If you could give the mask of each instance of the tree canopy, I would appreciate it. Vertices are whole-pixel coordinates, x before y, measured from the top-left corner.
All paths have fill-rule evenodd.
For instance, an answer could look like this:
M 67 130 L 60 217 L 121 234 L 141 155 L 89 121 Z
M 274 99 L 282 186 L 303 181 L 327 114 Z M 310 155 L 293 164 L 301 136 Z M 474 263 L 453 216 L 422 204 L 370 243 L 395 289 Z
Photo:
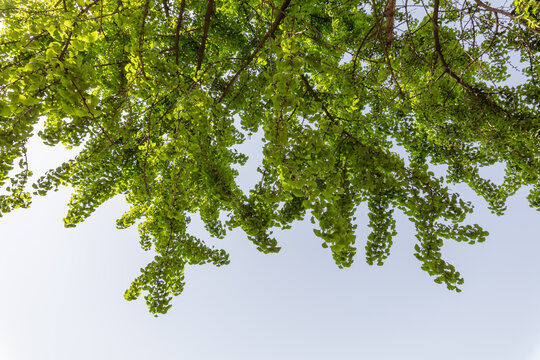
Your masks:
M 396 228 L 393 212 L 399 208 L 416 227 L 415 256 L 434 281 L 458 292 L 463 280 L 459 272 L 440 255 L 444 240 L 472 243 L 484 241 L 488 233 L 479 226 L 464 223 L 474 207 L 449 188 L 454 183 L 464 183 L 485 199 L 494 213 L 503 214 L 506 199 L 523 186 L 529 186 L 529 205 L 540 209 L 540 95 L 539 72 L 540 27 L 538 3 L 534 0 L 517 0 L 510 6 L 500 7 L 476 0 L 169 0 L 0 0 L 0 158 L 0 214 L 29 206 L 33 197 L 69 184 L 74 189 L 64 224 L 70 228 L 85 220 L 100 204 L 121 193 L 131 207 L 117 222 L 119 229 L 138 225 L 142 249 L 155 251 L 157 257 L 142 270 L 124 296 L 130 301 L 144 294 L 151 313 L 165 313 L 171 306 L 170 299 L 183 291 L 185 265 L 210 263 L 219 266 L 229 263 L 227 252 L 209 246 L 186 230 L 191 216 L 199 214 L 210 236 L 221 238 L 232 228 L 241 228 L 260 251 L 271 254 L 280 250 L 271 229 L 289 229 L 294 221 L 310 217 L 323 247 L 329 249 L 338 267 L 350 267 L 357 251 L 355 213 L 360 204 L 367 203 L 371 232 L 364 247 L 367 263 L 381 265 L 389 255 Z M 32 174 L 25 144 L 35 134 L 46 144 L 80 148 L 78 155 L 29 184 Z M 236 148 L 252 133 L 263 132 L 263 161 L 259 169 L 260 181 L 247 193 L 237 184 L 238 169 L 248 158 Z M 504 182 L 498 185 L 480 175 L 480 168 L 498 163 L 506 164 Z M 446 175 L 436 177 L 430 165 L 445 165 Z M 43 131 L 33 131 L 40 120 L 44 122 Z M 511 85 L 510 76 L 520 79 Z

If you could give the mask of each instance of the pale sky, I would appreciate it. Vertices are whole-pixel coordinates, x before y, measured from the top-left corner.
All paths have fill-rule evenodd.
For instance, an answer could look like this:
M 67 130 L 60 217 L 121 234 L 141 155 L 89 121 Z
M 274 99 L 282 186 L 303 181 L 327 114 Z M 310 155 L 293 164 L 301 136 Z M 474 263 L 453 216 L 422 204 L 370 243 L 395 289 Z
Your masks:
M 0 267 L 2 295 L 0 299 L 0 360 L 79 360 L 92 359 L 287 360 L 303 359 L 430 360 L 540 360 L 540 271 L 538 234 L 540 215 L 527 206 L 524 190 L 510 201 L 507 214 L 502 217 L 491 216 L 483 202 L 473 198 L 478 210 L 471 220 L 483 224 L 491 234 L 486 243 L 477 245 L 446 243 L 443 253 L 466 278 L 462 294 L 450 292 L 430 279 L 413 255 L 414 237 L 413 228 L 402 214 L 398 218 L 398 232 L 391 255 L 384 267 L 369 267 L 362 258 L 367 234 L 365 208 L 359 211 L 358 245 L 359 253 L 352 268 L 341 270 L 334 265 L 330 254 L 313 234 L 309 222 L 296 224 L 291 230 L 277 234 L 282 250 L 278 255 L 265 255 L 258 252 L 241 231 L 232 232 L 223 240 L 210 240 L 198 222 L 193 220 L 192 232 L 230 252 L 231 264 L 225 267 L 197 266 L 187 268 L 185 293 L 173 300 L 174 304 L 168 314 L 155 318 L 148 312 L 143 300 L 128 302 L 123 299 L 123 292 L 153 255 L 139 249 L 137 229 L 116 230 L 113 223 L 126 207 L 121 198 L 114 199 L 102 207 L 86 222 L 74 229 L 64 229 L 62 223 L 70 191 L 61 191 L 35 200 L 31 209 L 19 210 L 0 219 L 1 238 Z M 30 146 L 30 163 L 42 171 L 59 163 L 67 152 L 36 145 L 35 141 Z M 246 186 L 254 181 L 253 170 L 260 158 L 257 153 L 239 179 Z

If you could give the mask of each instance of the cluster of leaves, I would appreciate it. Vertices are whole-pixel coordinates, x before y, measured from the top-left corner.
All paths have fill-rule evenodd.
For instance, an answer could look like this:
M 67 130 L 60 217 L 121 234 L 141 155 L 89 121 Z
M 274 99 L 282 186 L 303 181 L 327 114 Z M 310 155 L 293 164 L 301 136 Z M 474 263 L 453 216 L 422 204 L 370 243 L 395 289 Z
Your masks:
M 526 21 L 528 26 L 534 29 L 540 29 L 540 3 L 535 0 L 515 0 L 514 3 L 516 9 L 516 13 L 520 16 Z
M 228 264 L 228 255 L 186 232 L 190 214 L 199 213 L 210 235 L 220 238 L 231 228 L 241 228 L 260 251 L 268 253 L 280 251 L 271 229 L 289 228 L 292 222 L 310 215 L 316 231 L 340 268 L 350 266 L 356 253 L 355 211 L 362 202 L 368 203 L 371 233 L 365 246 L 367 263 L 381 265 L 388 256 L 395 232 L 394 209 L 405 212 L 417 230 L 416 256 L 435 281 L 458 291 L 463 280 L 455 268 L 440 256 L 446 238 L 474 244 L 488 235 L 480 226 L 462 224 L 473 207 L 448 188 L 449 183 L 464 182 L 485 199 L 496 214 L 504 212 L 506 198 L 523 185 L 531 185 L 530 204 L 540 208 L 539 37 L 536 32 L 506 10 L 493 8 L 478 0 L 474 3 L 436 0 L 426 5 L 421 1 L 341 0 L 233 0 L 217 2 L 204 0 L 3 0 L 0 14 L 0 130 L 0 214 L 29 205 L 32 195 L 43 195 L 65 184 L 75 188 L 64 223 L 71 228 L 87 218 L 98 206 L 117 194 L 124 195 L 131 208 L 116 222 L 120 229 L 138 224 L 142 249 L 155 251 L 156 256 L 125 293 L 129 301 L 143 293 L 152 314 L 167 312 L 172 296 L 182 292 L 186 264 Z M 82 146 L 79 155 L 36 180 L 32 194 L 26 185 L 31 174 L 26 155 L 27 142 L 40 118 L 45 118 L 44 129 L 38 134 L 47 145 Z M 246 195 L 237 185 L 235 168 L 245 163 L 247 156 L 235 150 L 248 133 L 264 131 L 264 156 L 258 184 Z M 480 177 L 479 167 L 505 162 L 506 176 L 502 186 Z M 512 54 L 517 54 L 525 82 L 515 87 L 505 86 Z M 447 165 L 446 177 L 436 177 L 428 164 Z M 407 159 L 396 152 L 397 144 L 406 150 Z

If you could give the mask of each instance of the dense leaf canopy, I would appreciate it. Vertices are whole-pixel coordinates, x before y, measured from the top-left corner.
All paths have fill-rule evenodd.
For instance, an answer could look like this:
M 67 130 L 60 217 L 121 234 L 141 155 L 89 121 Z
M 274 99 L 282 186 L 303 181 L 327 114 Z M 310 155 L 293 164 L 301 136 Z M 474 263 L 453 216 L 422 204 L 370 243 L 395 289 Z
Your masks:
M 228 264 L 228 255 L 186 232 L 191 214 L 199 214 L 212 237 L 223 237 L 228 229 L 241 228 L 260 251 L 268 253 L 280 251 L 271 229 L 288 228 L 295 219 L 311 218 L 317 235 L 341 268 L 350 266 L 356 253 L 355 212 L 361 203 L 367 203 L 371 231 L 364 249 L 368 264 L 382 264 L 388 255 L 395 231 L 394 209 L 404 212 L 416 228 L 415 255 L 424 270 L 438 282 L 458 291 L 463 281 L 457 270 L 440 256 L 445 239 L 471 243 L 484 240 L 487 234 L 480 226 L 463 224 L 473 207 L 448 188 L 451 183 L 466 183 L 487 201 L 493 213 L 502 214 L 507 197 L 523 186 L 530 186 L 529 204 L 540 208 L 540 163 L 539 12 L 536 0 L 518 0 L 510 8 L 495 7 L 480 0 L 301 0 L 0 0 L 0 156 L 0 214 L 31 204 L 31 198 L 67 184 L 75 188 L 64 223 L 71 228 L 87 218 L 100 204 L 121 193 L 131 207 L 117 222 L 119 229 L 138 224 L 142 249 L 155 251 L 156 259 L 144 268 L 124 295 L 129 301 L 143 293 L 152 313 L 163 313 L 169 310 L 171 297 L 182 292 L 186 264 Z M 41 118 L 45 127 L 38 134 L 47 145 L 81 146 L 77 157 L 42 175 L 31 187 L 26 145 Z M 263 132 L 263 164 L 259 167 L 260 181 L 246 194 L 236 183 L 237 169 L 248 157 L 236 150 L 249 133 Z M 480 176 L 479 168 L 498 163 L 506 164 L 504 183 L 498 185 Z M 433 164 L 446 165 L 446 176 L 438 177 L 429 168 Z M 519 85 L 509 87 L 511 74 L 519 79 Z

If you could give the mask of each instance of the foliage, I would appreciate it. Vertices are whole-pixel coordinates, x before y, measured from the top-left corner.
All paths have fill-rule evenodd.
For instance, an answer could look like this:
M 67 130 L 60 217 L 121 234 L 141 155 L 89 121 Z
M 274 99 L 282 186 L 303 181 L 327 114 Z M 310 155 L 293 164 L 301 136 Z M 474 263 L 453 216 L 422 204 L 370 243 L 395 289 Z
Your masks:
M 220 266 L 229 262 L 226 252 L 210 247 L 186 231 L 191 214 L 199 214 L 211 236 L 222 238 L 228 229 L 241 228 L 261 252 L 270 253 L 280 251 L 271 229 L 291 227 L 291 222 L 309 217 L 318 226 L 314 231 L 340 267 L 350 266 L 356 253 L 355 212 L 361 203 L 368 203 L 370 232 L 365 247 L 367 263 L 381 265 L 388 256 L 395 232 L 394 209 L 404 212 L 416 228 L 415 256 L 435 281 L 457 291 L 464 279 L 440 254 L 445 239 L 469 243 L 483 242 L 487 234 L 480 226 L 463 223 L 473 207 L 448 188 L 451 183 L 466 183 L 487 201 L 493 213 L 502 214 L 506 199 L 523 186 L 530 186 L 530 206 L 540 208 L 539 34 L 521 18 L 538 19 L 521 0 L 516 3 L 525 16 L 514 16 L 510 9 L 494 8 L 483 2 L 444 0 L 400 2 L 375 0 L 227 0 L 1 0 L 0 9 L 0 111 L 0 214 L 29 206 L 33 195 L 43 195 L 65 184 L 74 188 L 64 226 L 76 226 L 108 199 L 121 194 L 132 207 L 116 222 L 120 229 L 138 224 L 142 248 L 156 252 L 155 260 L 144 268 L 124 295 L 130 301 L 144 292 L 151 313 L 166 313 L 172 296 L 183 291 L 185 265 L 210 263 Z M 46 173 L 28 188 L 31 175 L 25 147 L 41 118 L 45 128 L 38 134 L 47 145 L 82 146 L 77 157 Z M 247 194 L 236 183 L 237 169 L 248 157 L 235 149 L 257 130 L 265 133 L 260 180 Z M 501 186 L 481 177 L 479 168 L 498 163 L 506 164 L 506 176 Z M 446 165 L 446 177 L 436 177 L 429 164 Z M 509 87 L 507 79 L 517 71 L 523 80 L 519 85 Z
M 517 12 L 519 16 L 523 18 L 525 23 L 530 27 L 534 29 L 540 29 L 540 3 L 536 0 L 515 0 L 514 4 L 516 8 L 516 12 Z

